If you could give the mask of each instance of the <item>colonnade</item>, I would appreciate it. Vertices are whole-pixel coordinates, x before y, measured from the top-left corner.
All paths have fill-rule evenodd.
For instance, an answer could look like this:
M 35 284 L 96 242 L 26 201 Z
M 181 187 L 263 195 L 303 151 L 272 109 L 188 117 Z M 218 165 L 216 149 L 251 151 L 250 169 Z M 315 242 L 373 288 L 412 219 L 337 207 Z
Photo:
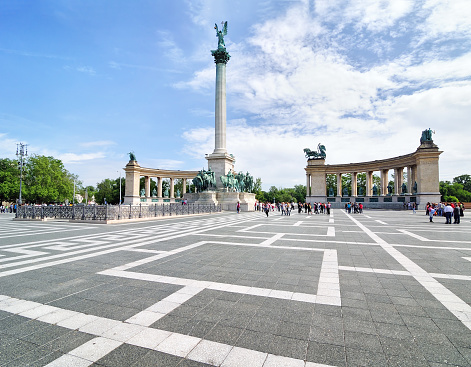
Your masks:
M 368 171 L 360 172 L 354 171 L 338 172 L 334 173 L 336 176 L 337 192 L 330 195 L 327 191 L 326 196 L 344 196 L 343 191 L 342 175 L 347 174 L 351 174 L 351 194 L 346 196 L 358 197 L 357 196 L 387 196 L 389 193 L 388 187 L 389 183 L 389 173 L 391 169 L 380 169 L 380 185 L 378 188 L 378 194 L 374 195 L 373 188 L 373 175 L 375 171 Z M 406 192 L 408 194 L 414 194 L 414 185 L 417 179 L 417 165 L 403 167 L 397 167 L 393 169 L 394 173 L 394 195 L 402 194 L 402 190 L 404 171 L 405 168 L 407 169 Z M 360 193 L 358 187 L 358 174 L 362 173 L 366 173 L 366 183 L 365 191 L 367 192 Z M 310 173 L 306 173 L 306 178 L 307 196 L 311 196 L 312 190 L 312 179 L 313 175 Z M 327 177 L 325 177 L 325 181 L 327 181 Z
M 197 176 L 198 171 L 189 171 L 169 170 L 155 169 L 140 167 L 137 161 L 132 160 L 125 166 L 126 180 L 124 204 L 153 203 L 160 203 L 164 202 L 163 189 L 163 180 L 168 178 L 170 180 L 169 195 L 165 200 L 170 201 L 175 201 L 175 179 L 183 179 L 182 197 L 186 192 L 187 181 L 192 179 Z M 151 187 L 151 179 L 153 178 L 157 179 L 157 195 L 152 198 Z M 140 178 L 144 176 L 144 188 L 145 194 L 141 197 L 140 188 Z
M 442 153 L 432 141 L 422 143 L 414 153 L 387 159 L 356 163 L 331 165 L 325 165 L 325 159 L 308 159 L 306 170 L 306 201 L 311 202 L 322 202 L 341 203 L 345 201 L 368 202 L 373 203 L 377 207 L 390 207 L 408 201 L 424 205 L 428 202 L 440 202 L 439 183 L 439 155 Z M 343 174 L 351 174 L 352 179 L 350 195 L 344 195 L 342 188 L 342 178 Z M 337 183 L 337 192 L 328 194 L 326 185 L 328 175 L 335 175 Z M 366 192 L 360 194 L 357 181 L 359 173 L 366 173 Z M 393 193 L 388 193 L 389 173 L 392 169 L 394 173 L 394 184 Z M 373 176 L 374 172 L 380 172 L 380 185 L 374 193 Z M 403 176 L 406 169 L 407 175 L 406 189 L 403 193 Z

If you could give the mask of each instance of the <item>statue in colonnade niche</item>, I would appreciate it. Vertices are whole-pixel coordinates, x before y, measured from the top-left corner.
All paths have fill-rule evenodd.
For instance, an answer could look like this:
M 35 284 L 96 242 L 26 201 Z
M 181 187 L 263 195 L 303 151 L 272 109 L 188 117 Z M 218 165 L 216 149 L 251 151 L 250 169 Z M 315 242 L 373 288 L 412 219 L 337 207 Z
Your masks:
M 377 196 L 378 194 L 378 189 L 376 185 L 374 185 L 372 189 L 373 193 L 373 196 Z
M 145 191 L 145 189 L 141 189 L 140 191 L 140 195 L 141 197 L 145 197 L 146 196 Z
M 404 182 L 401 186 L 402 194 L 406 194 L 407 192 L 407 186 Z

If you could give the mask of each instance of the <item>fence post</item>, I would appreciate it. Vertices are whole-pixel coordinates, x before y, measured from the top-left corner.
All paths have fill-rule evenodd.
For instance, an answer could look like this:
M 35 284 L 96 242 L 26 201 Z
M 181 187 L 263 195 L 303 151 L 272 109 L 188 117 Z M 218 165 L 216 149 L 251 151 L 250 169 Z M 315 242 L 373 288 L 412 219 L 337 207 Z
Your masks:
M 132 205 L 130 202 L 129 207 L 129 219 L 132 219 Z
M 85 220 L 85 205 L 83 206 L 82 215 L 82 220 Z
M 105 220 L 107 220 L 108 216 L 108 205 L 105 205 Z
M 93 216 L 93 220 L 96 220 L 96 216 L 97 208 L 96 203 L 94 206 Z
M 141 209 L 142 211 L 142 205 L 140 202 L 139 207 L 139 218 L 143 217 L 142 216 Z
M 73 204 L 72 211 L 72 218 L 74 221 L 75 217 L 75 204 Z

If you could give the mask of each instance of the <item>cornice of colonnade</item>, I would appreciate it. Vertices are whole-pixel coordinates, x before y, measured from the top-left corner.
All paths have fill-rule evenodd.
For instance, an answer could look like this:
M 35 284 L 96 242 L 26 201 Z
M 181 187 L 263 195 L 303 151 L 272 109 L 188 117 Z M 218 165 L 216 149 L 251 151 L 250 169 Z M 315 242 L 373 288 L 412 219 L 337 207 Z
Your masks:
M 142 167 L 135 161 L 130 161 L 123 170 L 126 172 L 131 172 L 135 173 L 138 172 L 140 176 L 158 177 L 180 179 L 192 179 L 198 175 L 198 171 L 192 171 L 170 170 L 158 169 Z
M 437 158 L 443 151 L 439 151 L 437 146 L 431 147 L 424 147 L 420 146 L 415 152 L 408 154 L 391 158 L 384 159 L 365 162 L 339 164 L 329 165 L 325 165 L 323 160 L 314 160 L 308 161 L 308 164 L 305 168 L 306 172 L 321 171 L 327 174 L 347 173 L 352 172 L 380 171 L 417 165 L 420 159 Z

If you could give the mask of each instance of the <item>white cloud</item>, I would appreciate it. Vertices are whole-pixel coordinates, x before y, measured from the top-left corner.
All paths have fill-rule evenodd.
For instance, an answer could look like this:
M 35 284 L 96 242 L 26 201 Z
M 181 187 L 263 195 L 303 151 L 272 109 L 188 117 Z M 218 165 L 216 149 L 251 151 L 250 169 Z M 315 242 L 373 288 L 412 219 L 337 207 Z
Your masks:
M 60 153 L 53 156 L 58 159 L 59 159 L 65 164 L 80 163 L 84 163 L 82 162 L 87 161 L 94 160 L 106 157 L 105 153 L 101 152 L 97 152 L 95 153 L 84 153 L 80 154 L 72 153 Z
M 448 37 L 451 33 L 453 38 L 459 37 L 468 38 L 471 36 L 471 7 L 468 0 L 454 0 L 450 1 L 436 0 L 427 0 L 424 4 L 423 9 L 427 16 L 424 23 L 420 27 L 423 32 L 422 36 L 423 40 L 427 40 L 445 37 Z
M 100 147 L 113 145 L 117 144 L 116 142 L 107 140 L 102 140 L 104 141 L 93 141 L 80 143 L 79 145 L 86 148 L 93 147 Z

